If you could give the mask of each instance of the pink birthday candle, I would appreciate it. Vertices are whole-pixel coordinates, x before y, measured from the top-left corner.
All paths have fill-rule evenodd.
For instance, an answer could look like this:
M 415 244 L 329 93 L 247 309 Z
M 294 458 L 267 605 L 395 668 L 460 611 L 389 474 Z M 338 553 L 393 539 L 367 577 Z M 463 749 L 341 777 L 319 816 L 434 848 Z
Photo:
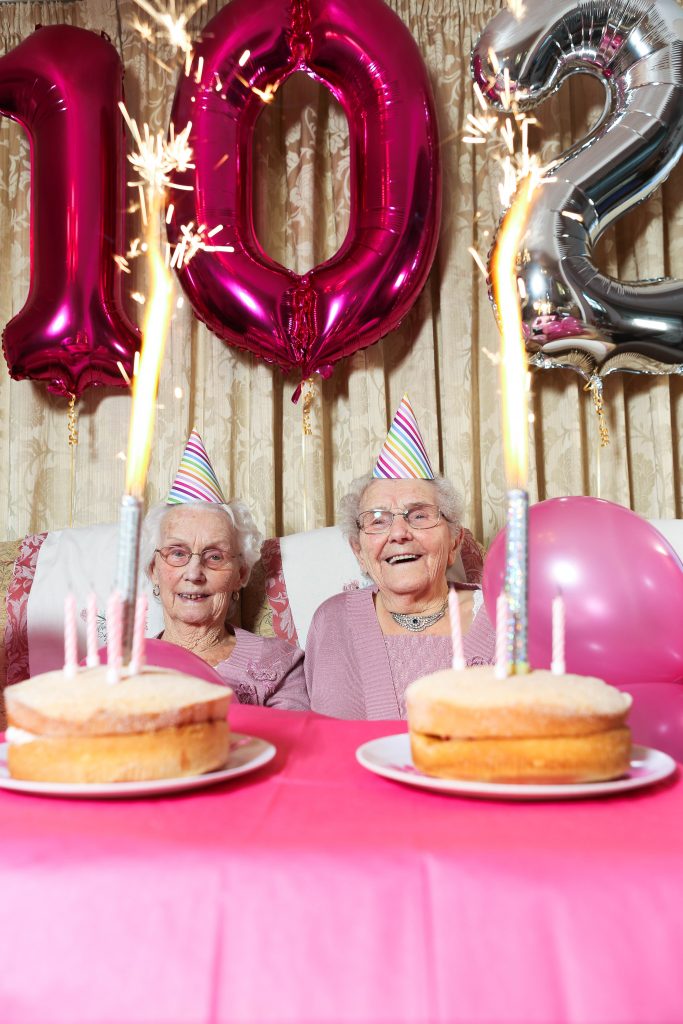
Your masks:
M 100 662 L 98 651 L 97 618 L 97 598 L 95 593 L 91 592 L 88 597 L 87 608 L 87 648 L 86 665 L 90 668 L 98 666 Z
M 466 666 L 463 647 L 460 612 L 460 607 L 457 592 L 454 588 L 449 588 L 448 599 L 452 646 L 452 668 L 455 670 L 463 670 Z
M 129 668 L 131 674 L 139 673 L 145 663 L 145 632 L 147 608 L 147 597 L 142 591 L 137 598 L 135 612 L 134 628 L 131 657 Z
M 107 660 L 108 664 L 107 677 L 108 682 L 114 684 L 119 682 L 121 677 L 122 663 L 122 599 L 118 591 L 114 591 L 110 596 L 107 606 Z
M 552 601 L 552 650 L 551 673 L 559 675 L 564 675 L 566 671 L 565 654 L 565 605 L 562 595 L 558 594 Z
M 506 678 L 508 674 L 507 641 L 508 623 L 508 604 L 505 592 L 501 592 L 497 598 L 496 607 L 496 637 L 495 652 L 496 656 L 495 667 L 495 677 L 501 679 Z
M 68 678 L 75 677 L 78 666 L 77 623 L 76 601 L 73 594 L 68 593 L 65 600 L 64 623 L 64 675 Z

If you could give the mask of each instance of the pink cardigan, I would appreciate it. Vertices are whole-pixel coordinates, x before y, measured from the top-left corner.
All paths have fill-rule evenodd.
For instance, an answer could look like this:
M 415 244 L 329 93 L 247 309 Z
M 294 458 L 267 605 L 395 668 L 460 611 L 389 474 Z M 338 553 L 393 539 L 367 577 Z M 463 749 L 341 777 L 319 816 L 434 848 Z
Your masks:
M 349 719 L 395 719 L 404 717 L 402 685 L 408 680 L 397 680 L 394 676 L 385 638 L 380 629 L 373 603 L 374 587 L 337 594 L 323 603 L 315 612 L 307 637 L 304 667 L 311 710 L 334 717 Z M 464 654 L 468 664 L 491 664 L 495 659 L 495 633 L 482 602 L 470 628 L 463 638 Z M 434 644 L 425 644 L 426 659 L 420 666 L 424 674 L 450 665 L 450 643 L 438 644 L 440 651 L 440 663 L 428 663 L 436 660 L 426 652 L 435 650 Z M 410 646 L 421 644 L 421 637 L 405 637 Z M 425 637 L 423 641 L 438 641 L 446 638 Z M 390 642 L 404 638 L 389 637 Z
M 260 637 L 238 627 L 234 627 L 236 644 L 228 658 L 214 666 L 215 670 L 234 691 L 236 699 L 241 703 L 262 705 L 283 710 L 308 710 L 309 706 L 303 668 L 303 653 L 300 649 L 279 638 Z

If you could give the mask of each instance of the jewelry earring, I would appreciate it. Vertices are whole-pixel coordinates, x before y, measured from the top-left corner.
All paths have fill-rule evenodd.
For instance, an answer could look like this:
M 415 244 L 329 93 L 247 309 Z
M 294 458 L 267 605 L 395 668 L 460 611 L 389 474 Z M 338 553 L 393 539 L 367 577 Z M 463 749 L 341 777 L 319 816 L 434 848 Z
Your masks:
M 240 591 L 238 590 L 234 590 L 232 596 L 233 602 L 237 602 L 238 601 L 240 596 Z
M 153 595 L 155 598 L 159 598 L 160 594 L 160 587 L 158 584 L 154 584 L 152 591 Z

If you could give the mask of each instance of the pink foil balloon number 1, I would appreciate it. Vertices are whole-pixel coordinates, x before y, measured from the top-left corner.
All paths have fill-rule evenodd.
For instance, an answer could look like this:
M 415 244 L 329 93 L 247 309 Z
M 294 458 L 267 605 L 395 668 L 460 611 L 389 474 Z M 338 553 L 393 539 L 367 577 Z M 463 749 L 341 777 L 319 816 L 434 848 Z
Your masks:
M 20 123 L 28 133 L 31 146 L 31 260 L 29 297 L 20 312 L 9 322 L 3 334 L 4 351 L 12 377 L 46 381 L 49 391 L 78 396 L 88 385 L 127 386 L 117 362 L 131 375 L 134 354 L 139 345 L 138 331 L 123 311 L 121 278 L 113 256 L 124 251 L 125 194 L 123 121 L 117 103 L 123 98 L 123 67 L 116 49 L 101 35 L 67 25 L 41 27 L 0 60 L 0 113 Z
M 220 227 L 212 242 L 233 251 L 200 251 L 178 273 L 197 316 L 227 343 L 247 350 L 305 379 L 315 370 L 327 378 L 337 360 L 374 343 L 398 325 L 417 298 L 431 266 L 438 238 L 441 189 L 436 116 L 429 78 L 416 43 L 399 17 L 381 0 L 232 0 L 208 23 L 195 49 L 192 70 L 179 79 L 171 118 L 178 132 L 190 121 L 194 166 L 176 176 L 176 183 L 186 189 L 173 192 L 175 211 L 168 228 L 171 242 L 179 241 L 182 224 L 204 225 L 209 230 Z M 304 72 L 327 87 L 340 103 L 349 122 L 351 209 L 347 235 L 335 256 L 300 277 L 268 257 L 254 234 L 252 200 L 252 148 L 255 123 L 268 97 L 294 72 Z

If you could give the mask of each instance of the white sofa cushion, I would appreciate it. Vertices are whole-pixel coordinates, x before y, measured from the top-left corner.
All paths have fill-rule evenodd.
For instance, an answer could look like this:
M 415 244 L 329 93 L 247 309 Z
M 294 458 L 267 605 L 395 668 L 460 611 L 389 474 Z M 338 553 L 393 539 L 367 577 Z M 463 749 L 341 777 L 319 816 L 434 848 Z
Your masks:
M 370 585 L 372 581 L 361 573 L 356 559 L 349 544 L 338 527 L 328 527 L 287 536 L 280 539 L 282 569 L 292 616 L 300 646 L 305 647 L 307 634 L 313 614 L 322 602 L 337 593 Z M 466 582 L 465 572 L 459 552 L 455 563 L 449 571 L 449 577 L 460 582 Z
M 673 519 L 651 519 L 649 521 L 665 538 L 674 549 L 683 564 L 683 520 Z
M 118 524 L 107 524 L 86 528 L 65 529 L 48 533 L 39 551 L 34 580 L 29 593 L 27 615 L 29 655 L 29 666 L 31 675 L 61 667 L 63 663 L 64 608 L 66 595 L 70 592 L 75 595 L 78 613 L 79 656 L 85 656 L 86 636 L 85 611 L 89 594 L 93 591 L 97 595 L 98 618 L 98 632 L 101 643 L 106 643 L 106 605 L 115 580 L 118 537 Z M 146 636 L 154 637 L 164 628 L 160 603 L 153 598 L 150 582 L 145 576 L 143 586 L 148 596 L 149 607 Z

